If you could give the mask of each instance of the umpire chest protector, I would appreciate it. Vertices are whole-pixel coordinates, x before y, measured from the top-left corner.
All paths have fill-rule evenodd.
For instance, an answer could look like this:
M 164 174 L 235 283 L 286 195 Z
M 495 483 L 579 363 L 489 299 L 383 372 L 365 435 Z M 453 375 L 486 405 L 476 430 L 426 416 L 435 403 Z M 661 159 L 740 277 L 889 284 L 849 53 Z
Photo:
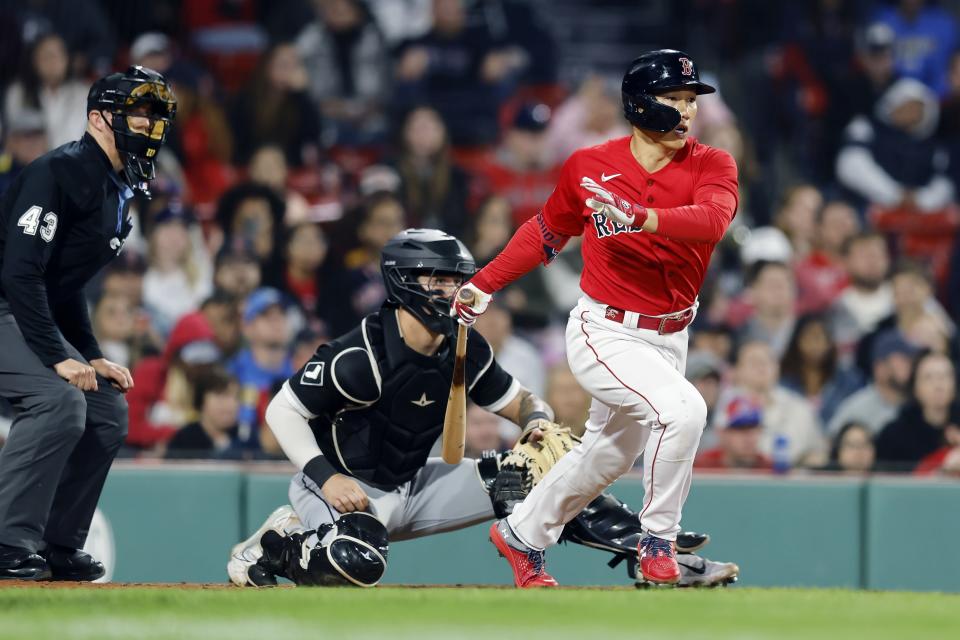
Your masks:
M 432 357 L 421 354 L 404 344 L 394 308 L 386 307 L 378 313 L 367 317 L 359 328 L 328 345 L 340 354 L 332 359 L 331 376 L 337 380 L 342 394 L 354 397 L 352 402 L 334 415 L 316 419 L 311 423 L 320 448 L 332 463 L 347 473 L 379 487 L 390 489 L 409 481 L 425 463 L 431 449 L 441 434 L 453 370 L 454 356 L 448 339 Z M 475 331 L 469 339 L 466 366 L 467 385 L 470 390 L 482 377 L 488 398 L 511 392 L 513 381 L 496 366 L 499 375 L 485 375 L 492 369 L 493 357 L 490 347 Z

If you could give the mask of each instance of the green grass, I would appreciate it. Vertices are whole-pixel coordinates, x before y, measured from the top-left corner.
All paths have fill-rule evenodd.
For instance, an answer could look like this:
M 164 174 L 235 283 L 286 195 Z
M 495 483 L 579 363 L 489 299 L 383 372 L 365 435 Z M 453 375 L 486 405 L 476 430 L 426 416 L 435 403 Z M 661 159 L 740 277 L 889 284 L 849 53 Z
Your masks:
M 131 588 L 81 589 L 0 588 L 0 637 L 22 640 L 113 639 L 291 640 L 329 638 L 340 640 L 464 639 L 525 640 L 652 638 L 725 640 L 816 638 L 918 639 L 956 637 L 960 626 L 960 595 L 824 590 L 730 588 L 723 590 L 579 590 L 527 591 L 463 588 L 296 589 L 256 590 Z

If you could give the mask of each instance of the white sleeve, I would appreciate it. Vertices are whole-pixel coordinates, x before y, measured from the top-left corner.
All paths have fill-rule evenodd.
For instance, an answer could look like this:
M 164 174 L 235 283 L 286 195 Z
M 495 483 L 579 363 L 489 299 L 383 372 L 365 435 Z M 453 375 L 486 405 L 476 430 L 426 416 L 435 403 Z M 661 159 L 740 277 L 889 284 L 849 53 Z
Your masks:
M 268 406 L 265 415 L 266 421 L 285 454 L 299 470 L 303 470 L 308 461 L 322 454 L 307 420 L 313 417 L 299 401 L 285 382 L 280 392 L 276 394 Z
M 902 200 L 904 190 L 898 183 L 877 164 L 872 155 L 866 148 L 859 146 L 847 146 L 841 150 L 837 157 L 836 168 L 837 178 L 843 185 L 862 196 L 872 203 L 889 207 L 894 206 Z
M 916 190 L 914 198 L 917 205 L 923 212 L 934 212 L 939 211 L 946 207 L 952 200 L 954 193 L 954 186 L 951 180 L 945 176 L 941 175 L 937 175 L 926 185 Z

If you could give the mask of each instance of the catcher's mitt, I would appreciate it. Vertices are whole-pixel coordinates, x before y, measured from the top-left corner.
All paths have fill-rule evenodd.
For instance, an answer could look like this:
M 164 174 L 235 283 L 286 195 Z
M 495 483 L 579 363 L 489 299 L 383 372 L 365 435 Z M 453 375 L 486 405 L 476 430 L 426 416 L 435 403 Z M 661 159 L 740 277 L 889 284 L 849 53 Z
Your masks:
M 491 495 L 497 517 L 502 518 L 511 513 L 514 506 L 525 498 L 532 488 L 538 484 L 560 458 L 573 449 L 581 440 L 571 432 L 570 428 L 555 423 L 542 421 L 538 426 L 544 436 L 536 442 L 531 442 L 526 438 L 522 438 L 501 460 L 499 472 L 493 484 Z

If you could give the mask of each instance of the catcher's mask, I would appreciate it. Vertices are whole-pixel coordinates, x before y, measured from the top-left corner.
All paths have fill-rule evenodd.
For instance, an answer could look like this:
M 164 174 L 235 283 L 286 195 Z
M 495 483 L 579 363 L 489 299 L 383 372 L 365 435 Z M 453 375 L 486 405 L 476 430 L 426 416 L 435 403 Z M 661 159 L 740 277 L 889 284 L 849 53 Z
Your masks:
M 450 307 L 456 287 L 450 285 L 450 281 L 465 281 L 476 272 L 475 261 L 467 248 L 460 240 L 442 231 L 433 229 L 408 229 L 393 237 L 386 245 L 381 253 L 381 269 L 387 293 L 387 303 L 405 308 L 433 332 L 450 335 L 457 325 L 450 315 Z M 420 276 L 426 276 L 426 283 L 420 281 Z
M 145 67 L 133 65 L 124 72 L 111 74 L 96 81 L 91 88 L 87 100 L 87 110 L 111 113 L 110 121 L 117 149 L 124 163 L 124 174 L 128 184 L 149 196 L 147 182 L 154 179 L 156 155 L 164 142 L 176 113 L 177 101 L 169 84 L 162 74 Z

